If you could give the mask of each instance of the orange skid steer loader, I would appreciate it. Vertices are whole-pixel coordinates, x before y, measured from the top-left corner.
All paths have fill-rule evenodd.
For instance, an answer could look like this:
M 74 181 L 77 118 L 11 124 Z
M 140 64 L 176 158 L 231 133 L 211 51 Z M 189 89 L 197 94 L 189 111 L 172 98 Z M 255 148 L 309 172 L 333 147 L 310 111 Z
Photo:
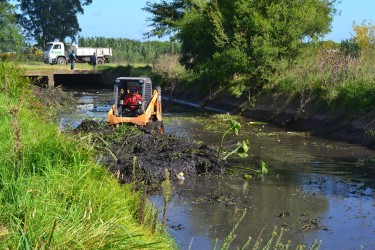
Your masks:
M 158 88 L 152 91 L 152 83 L 150 78 L 142 77 L 116 77 L 116 83 L 114 87 L 114 98 L 115 102 L 109 111 L 107 116 L 109 125 L 117 125 L 123 123 L 134 124 L 134 125 L 145 129 L 147 133 L 158 134 L 164 134 L 164 127 L 162 119 L 161 87 L 156 87 Z M 131 94 L 141 96 L 141 100 L 136 105 L 128 106 L 124 102 L 126 96 Z

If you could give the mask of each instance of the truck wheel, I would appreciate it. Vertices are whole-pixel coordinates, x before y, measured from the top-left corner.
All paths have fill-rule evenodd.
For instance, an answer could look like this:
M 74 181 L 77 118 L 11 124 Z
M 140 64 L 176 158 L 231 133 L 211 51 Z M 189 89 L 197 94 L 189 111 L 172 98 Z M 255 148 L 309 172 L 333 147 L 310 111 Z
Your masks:
M 57 64 L 64 65 L 66 64 L 66 59 L 62 57 L 59 57 L 57 60 Z
M 98 58 L 97 60 L 97 64 L 104 64 L 104 60 L 102 58 Z

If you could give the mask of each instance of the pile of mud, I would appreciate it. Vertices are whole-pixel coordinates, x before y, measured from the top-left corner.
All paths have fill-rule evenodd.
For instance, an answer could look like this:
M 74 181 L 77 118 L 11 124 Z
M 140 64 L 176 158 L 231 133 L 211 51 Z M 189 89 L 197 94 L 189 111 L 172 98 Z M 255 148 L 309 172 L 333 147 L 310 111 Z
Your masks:
M 199 175 L 222 174 L 226 166 L 226 162 L 217 159 L 217 151 L 200 142 L 195 141 L 185 138 L 176 137 L 171 135 L 157 136 L 147 134 L 134 127 L 118 128 L 117 129 L 104 123 L 99 123 L 92 120 L 85 120 L 75 129 L 74 133 L 91 133 L 95 139 L 94 144 L 96 148 L 101 156 L 101 161 L 122 183 L 126 183 L 134 181 L 138 182 L 142 182 L 149 185 L 163 181 L 165 177 L 165 169 L 168 169 L 171 178 L 176 180 L 178 174 L 182 172 L 185 178 L 194 175 Z

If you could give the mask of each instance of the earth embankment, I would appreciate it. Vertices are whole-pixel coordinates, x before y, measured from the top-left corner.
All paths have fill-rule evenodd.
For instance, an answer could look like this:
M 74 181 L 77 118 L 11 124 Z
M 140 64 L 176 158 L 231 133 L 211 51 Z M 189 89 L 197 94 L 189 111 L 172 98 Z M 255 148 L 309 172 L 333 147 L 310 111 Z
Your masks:
M 250 98 L 243 97 L 237 98 L 223 91 L 212 92 L 208 95 L 204 96 L 200 95 L 199 89 L 190 88 L 189 90 L 179 91 L 175 91 L 173 95 L 174 100 L 186 103 L 191 103 L 204 109 L 219 110 L 233 114 L 240 114 L 246 117 L 262 121 L 271 123 L 289 130 L 310 132 L 315 136 L 321 137 L 332 140 L 341 141 L 362 145 L 375 150 L 375 111 L 371 111 L 365 112 L 355 107 L 349 107 L 344 103 L 332 105 L 323 102 L 316 96 L 309 96 L 308 98 L 301 96 L 292 97 L 282 93 L 266 93 Z M 166 96 L 170 96 L 169 92 Z

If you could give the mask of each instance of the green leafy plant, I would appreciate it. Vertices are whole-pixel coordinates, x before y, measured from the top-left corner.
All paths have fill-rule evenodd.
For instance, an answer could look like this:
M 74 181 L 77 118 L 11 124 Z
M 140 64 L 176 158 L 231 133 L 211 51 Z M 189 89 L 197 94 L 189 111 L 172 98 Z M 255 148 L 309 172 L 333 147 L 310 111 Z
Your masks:
M 233 119 L 228 119 L 229 127 L 224 133 L 221 139 L 220 148 L 219 146 L 217 158 L 220 159 L 220 157 L 223 146 L 224 139 L 228 133 L 232 132 L 233 134 L 238 135 L 238 130 L 242 127 L 240 123 Z M 239 142 L 238 141 L 237 145 L 236 149 L 227 154 L 222 160 L 226 160 L 230 155 L 236 154 L 243 158 L 248 156 L 247 152 L 249 151 L 250 145 L 248 140 L 243 140 L 245 141 Z
M 238 142 L 237 144 L 237 148 L 226 155 L 223 159 L 224 160 L 225 160 L 230 156 L 236 153 L 242 158 L 247 157 L 248 155 L 247 153 L 250 147 L 250 144 L 248 140 L 243 140 L 242 142 Z

